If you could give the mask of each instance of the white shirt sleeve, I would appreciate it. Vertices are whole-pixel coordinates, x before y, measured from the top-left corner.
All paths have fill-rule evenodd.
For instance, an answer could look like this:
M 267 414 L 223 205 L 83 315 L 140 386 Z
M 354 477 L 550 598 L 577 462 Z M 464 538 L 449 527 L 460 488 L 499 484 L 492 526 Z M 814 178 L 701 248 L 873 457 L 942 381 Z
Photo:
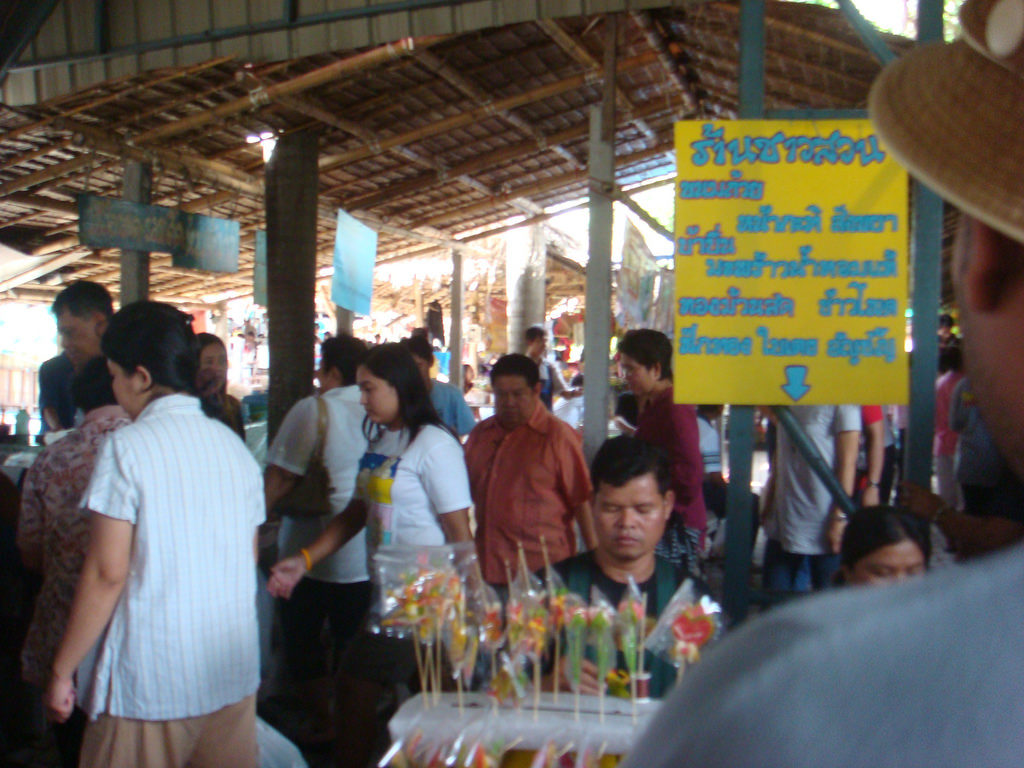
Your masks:
M 418 470 L 419 476 L 432 507 L 439 514 L 445 514 L 470 507 L 471 501 L 468 476 L 463 449 L 457 440 L 445 431 L 438 428 L 432 431 L 430 448 L 422 452 Z
M 838 435 L 839 433 L 847 431 L 860 431 L 862 427 L 861 414 L 861 410 L 859 406 L 845 405 L 837 406 L 836 411 L 834 425 L 834 434 Z
M 88 487 L 82 499 L 81 507 L 114 519 L 124 520 L 132 524 L 136 524 L 140 503 L 138 487 L 131 477 L 131 467 L 126 465 L 126 458 L 116 434 L 112 434 L 103 443 L 98 454 L 96 464 Z
M 316 441 L 318 412 L 315 397 L 307 397 L 297 402 L 288 412 L 276 435 L 267 455 L 267 464 L 277 466 L 296 475 L 305 475 Z

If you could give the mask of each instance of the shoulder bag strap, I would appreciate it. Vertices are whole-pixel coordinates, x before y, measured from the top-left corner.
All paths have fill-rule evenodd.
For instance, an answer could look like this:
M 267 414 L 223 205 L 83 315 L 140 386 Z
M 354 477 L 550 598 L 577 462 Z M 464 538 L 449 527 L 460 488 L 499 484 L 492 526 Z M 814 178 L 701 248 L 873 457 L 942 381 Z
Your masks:
M 328 415 L 327 406 L 322 396 L 316 396 L 318 409 L 317 432 L 317 438 L 311 458 L 311 460 L 322 461 L 323 453 L 326 441 L 327 433 L 327 417 Z

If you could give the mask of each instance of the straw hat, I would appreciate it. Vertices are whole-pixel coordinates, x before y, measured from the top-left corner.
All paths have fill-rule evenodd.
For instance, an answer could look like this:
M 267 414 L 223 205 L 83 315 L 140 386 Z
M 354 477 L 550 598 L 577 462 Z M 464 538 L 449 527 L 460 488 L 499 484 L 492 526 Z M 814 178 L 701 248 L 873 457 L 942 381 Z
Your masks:
M 965 39 L 951 44 L 935 43 L 919 47 L 888 66 L 873 85 L 869 98 L 869 111 L 878 133 L 896 159 L 932 189 L 967 213 L 1019 241 L 1024 242 L 1024 43 L 1024 0 L 968 0 L 959 11 Z

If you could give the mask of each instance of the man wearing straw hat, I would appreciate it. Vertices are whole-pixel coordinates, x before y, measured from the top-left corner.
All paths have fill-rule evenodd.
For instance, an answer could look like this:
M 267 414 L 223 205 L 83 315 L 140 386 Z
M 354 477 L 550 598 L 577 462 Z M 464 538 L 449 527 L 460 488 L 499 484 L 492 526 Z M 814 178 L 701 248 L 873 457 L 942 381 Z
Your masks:
M 1020 546 L 967 565 L 934 573 L 912 585 L 845 591 L 805 600 L 742 627 L 706 657 L 670 697 L 623 768 L 743 766 L 1020 765 L 1024 715 L 1024 552 Z M 967 0 L 960 12 L 965 40 L 922 46 L 886 68 L 870 92 L 871 116 L 885 145 L 910 172 L 965 213 L 954 251 L 953 272 L 964 332 L 967 368 L 983 415 L 1002 454 L 1018 476 L 1024 479 L 1024 335 L 1024 9 L 1024 0 Z

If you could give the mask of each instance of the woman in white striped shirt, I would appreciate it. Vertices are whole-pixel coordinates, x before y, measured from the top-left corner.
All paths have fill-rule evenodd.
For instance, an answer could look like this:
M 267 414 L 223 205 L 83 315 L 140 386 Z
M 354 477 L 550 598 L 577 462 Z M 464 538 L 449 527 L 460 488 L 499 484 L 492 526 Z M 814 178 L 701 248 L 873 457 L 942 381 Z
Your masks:
M 91 539 L 66 631 L 53 663 L 46 701 L 51 718 L 66 719 L 76 699 L 90 717 L 82 747 L 81 766 L 205 766 L 248 768 L 257 764 L 254 694 L 259 683 L 254 561 L 256 529 L 264 517 L 261 473 L 245 446 L 227 426 L 206 416 L 193 392 L 199 353 L 190 317 L 163 303 L 140 302 L 126 306 L 113 316 L 102 340 L 118 402 L 134 421 L 111 435 L 103 446 L 81 506 L 91 511 Z M 78 693 L 72 678 L 78 668 Z

